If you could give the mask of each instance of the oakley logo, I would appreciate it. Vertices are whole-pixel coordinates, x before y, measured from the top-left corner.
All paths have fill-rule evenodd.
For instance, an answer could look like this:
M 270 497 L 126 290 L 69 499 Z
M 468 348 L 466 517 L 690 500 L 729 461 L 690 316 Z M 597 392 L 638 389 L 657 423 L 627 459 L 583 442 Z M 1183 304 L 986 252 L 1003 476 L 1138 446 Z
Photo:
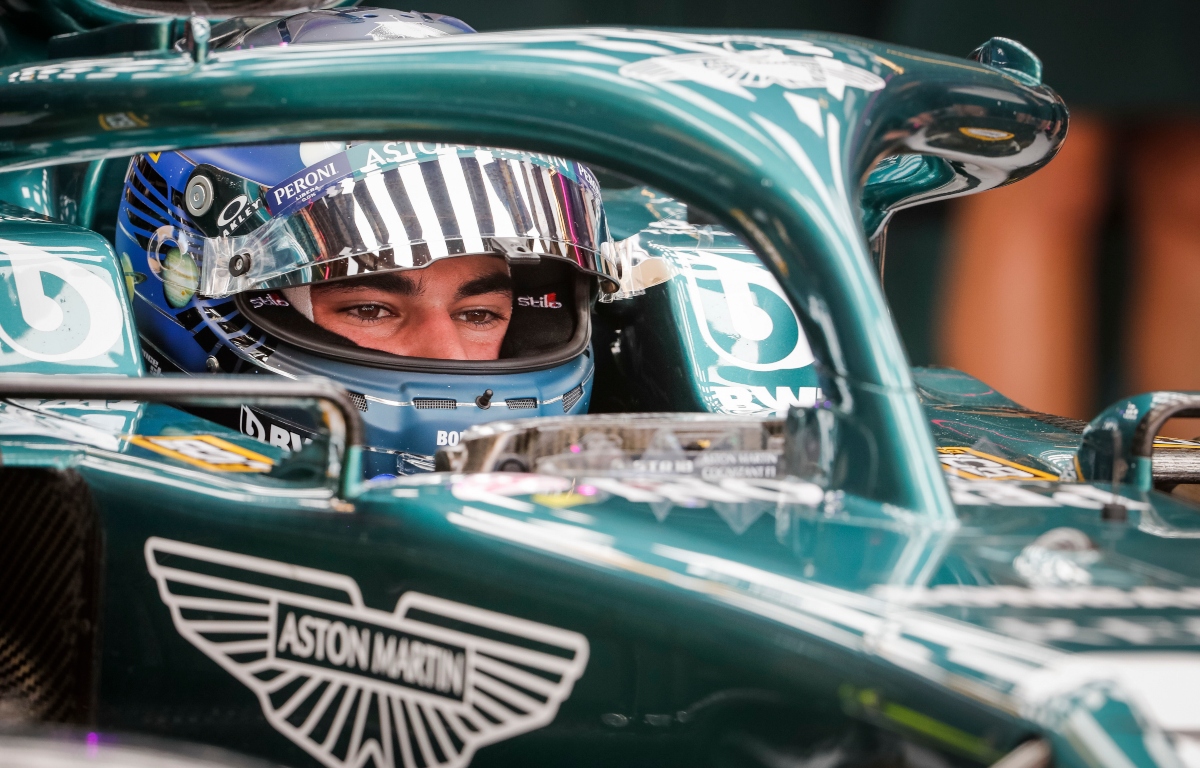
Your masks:
M 240 195 L 228 203 L 219 214 L 216 221 L 217 225 L 223 228 L 221 236 L 226 236 L 232 231 L 237 229 L 249 216 L 260 208 L 262 203 L 262 198 L 257 199 L 250 203 L 246 195 Z
M 158 538 L 145 541 L 145 561 L 180 636 L 254 692 L 270 726 L 329 768 L 353 768 L 372 764 L 378 768 L 464 768 L 479 748 L 551 724 L 588 664 L 588 639 L 577 633 L 413 591 L 402 594 L 393 612 L 365 606 L 358 583 L 349 576 Z
M 557 293 L 549 293 L 539 297 L 523 296 L 517 298 L 518 306 L 525 307 L 532 307 L 558 309 L 563 307 L 562 303 L 557 300 Z

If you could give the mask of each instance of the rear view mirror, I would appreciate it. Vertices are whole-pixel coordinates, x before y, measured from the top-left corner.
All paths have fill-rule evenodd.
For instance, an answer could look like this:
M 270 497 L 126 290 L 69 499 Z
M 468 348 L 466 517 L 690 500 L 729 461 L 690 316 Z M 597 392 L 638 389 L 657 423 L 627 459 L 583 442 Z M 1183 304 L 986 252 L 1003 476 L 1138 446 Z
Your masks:
M 851 416 L 839 410 L 823 406 L 806 407 L 794 406 L 789 411 L 783 428 L 784 446 L 782 470 L 787 475 L 812 482 L 823 488 L 844 490 L 867 496 L 874 492 L 878 473 L 878 448 L 873 435 Z
M 20 447 L 40 445 L 82 446 L 98 454 L 115 454 L 165 471 L 196 472 L 281 488 L 331 488 L 344 500 L 354 497 L 359 479 L 363 426 L 358 412 L 342 389 L 324 379 L 281 380 L 239 376 L 131 378 L 127 377 L 14 375 L 0 376 L 0 449 L 5 465 L 12 461 L 2 445 L 6 436 L 20 436 Z M 264 435 L 226 425 L 215 414 L 255 414 L 261 407 L 284 412 L 304 429 L 305 440 L 271 441 Z

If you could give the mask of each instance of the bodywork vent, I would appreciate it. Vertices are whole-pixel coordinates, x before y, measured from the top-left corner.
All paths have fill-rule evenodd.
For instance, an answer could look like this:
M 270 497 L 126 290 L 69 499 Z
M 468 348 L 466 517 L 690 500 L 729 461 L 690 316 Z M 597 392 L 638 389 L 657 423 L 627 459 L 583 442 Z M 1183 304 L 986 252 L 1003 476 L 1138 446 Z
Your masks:
M 368 409 L 368 402 L 364 394 L 353 392 L 347 392 L 350 400 L 359 411 L 366 412 Z
M 523 397 L 521 398 L 513 398 L 505 400 L 506 407 L 511 410 L 522 409 L 533 409 L 537 408 L 538 404 L 537 398 L 533 397 Z
M 412 402 L 414 407 L 418 409 L 443 409 L 452 410 L 457 408 L 457 402 L 455 399 L 443 398 L 414 398 Z
M 581 383 L 563 395 L 563 408 L 564 412 L 568 412 L 583 396 L 583 387 Z

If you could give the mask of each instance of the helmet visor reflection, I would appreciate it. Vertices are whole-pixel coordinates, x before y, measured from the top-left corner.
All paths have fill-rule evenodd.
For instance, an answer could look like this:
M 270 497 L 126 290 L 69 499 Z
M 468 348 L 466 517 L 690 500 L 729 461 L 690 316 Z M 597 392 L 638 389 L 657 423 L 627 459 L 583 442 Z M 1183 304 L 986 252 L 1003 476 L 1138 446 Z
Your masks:
M 218 298 L 248 290 L 272 289 L 374 273 L 423 267 L 439 259 L 492 252 L 516 260 L 546 257 L 564 260 L 600 278 L 603 291 L 617 289 L 618 269 L 604 218 L 598 183 L 584 166 L 560 159 L 501 150 L 440 146 L 434 151 L 415 155 L 410 162 L 389 166 L 370 166 L 338 176 L 334 162 L 325 164 L 336 171 L 318 179 L 326 186 L 308 185 L 300 201 L 284 202 L 284 192 L 296 193 L 294 186 L 269 190 L 268 203 L 282 202 L 273 218 L 256 230 L 240 237 L 192 238 L 180 248 L 200 257 L 202 295 Z M 319 177 L 315 165 L 308 178 Z

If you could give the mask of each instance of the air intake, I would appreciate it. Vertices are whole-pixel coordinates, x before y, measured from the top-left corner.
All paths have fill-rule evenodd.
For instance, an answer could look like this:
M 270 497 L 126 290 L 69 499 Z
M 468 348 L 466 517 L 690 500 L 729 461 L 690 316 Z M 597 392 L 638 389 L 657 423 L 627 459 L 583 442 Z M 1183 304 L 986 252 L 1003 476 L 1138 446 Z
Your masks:
M 511 410 L 526 409 L 533 409 L 537 408 L 538 404 L 537 398 L 533 397 L 523 397 L 521 398 L 513 398 L 505 400 L 506 407 Z
M 368 403 L 364 394 L 347 391 L 350 400 L 359 411 L 366 412 L 368 409 Z
M 452 410 L 457 408 L 457 402 L 455 399 L 443 398 L 414 398 L 412 402 L 414 407 L 418 409 L 439 409 Z
M 563 408 L 564 412 L 568 412 L 583 396 L 583 387 L 581 383 L 563 395 Z

